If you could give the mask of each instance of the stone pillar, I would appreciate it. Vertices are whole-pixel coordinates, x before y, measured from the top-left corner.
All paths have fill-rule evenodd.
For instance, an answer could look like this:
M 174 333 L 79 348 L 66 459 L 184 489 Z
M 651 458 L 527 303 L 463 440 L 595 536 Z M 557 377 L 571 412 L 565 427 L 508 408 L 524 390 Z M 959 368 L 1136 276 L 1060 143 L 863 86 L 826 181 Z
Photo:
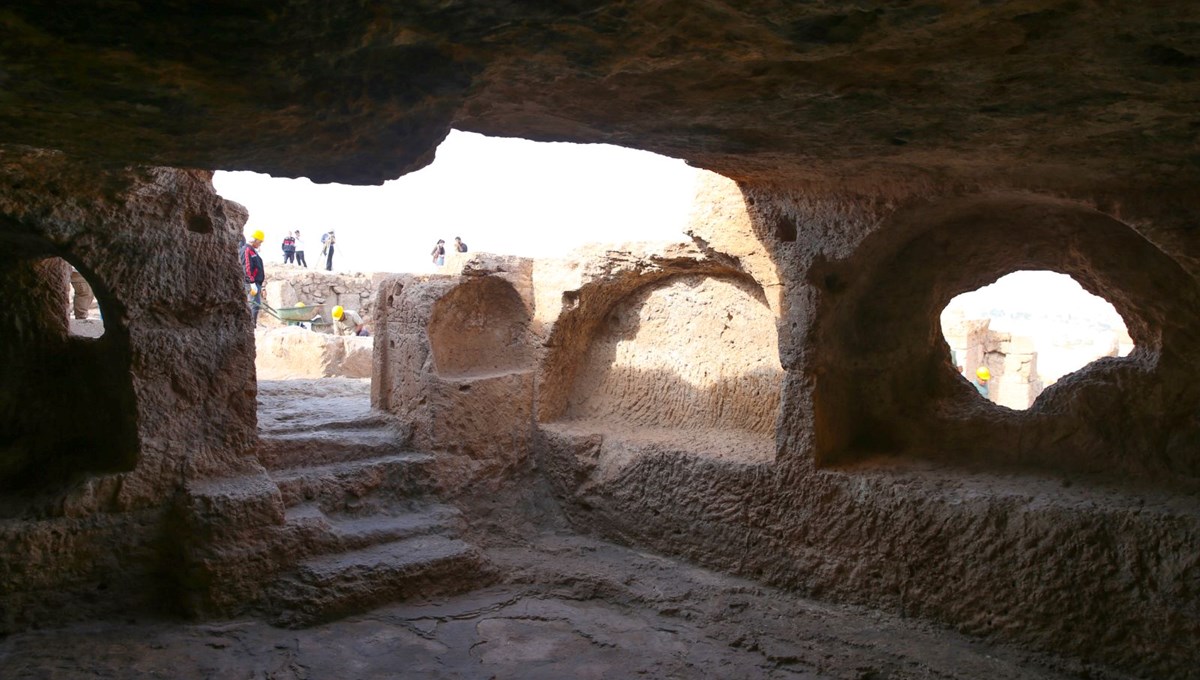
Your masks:
M 993 372 L 993 382 L 991 398 L 997 404 L 1015 409 L 1027 409 L 1042 391 L 1043 385 L 1037 371 L 1037 353 L 1030 338 L 1022 336 L 1011 336 L 999 342 L 1000 373 Z
M 494 479 L 528 455 L 533 421 L 534 375 L 537 339 L 531 331 L 532 307 L 531 262 L 522 258 L 475 258 L 470 276 L 399 276 L 382 282 L 377 300 L 379 331 L 375 338 L 372 405 L 393 414 L 412 427 L 414 447 L 443 454 L 441 461 L 451 467 L 474 469 L 473 479 L 490 476 Z M 453 482 L 464 483 L 467 478 L 457 474 Z
M 992 370 L 988 357 L 990 334 L 990 319 L 965 319 L 961 312 L 956 311 L 942 316 L 943 335 L 950 346 L 952 355 L 951 361 L 961 368 L 963 377 L 969 381 L 974 381 L 976 369 L 982 366 L 987 366 Z

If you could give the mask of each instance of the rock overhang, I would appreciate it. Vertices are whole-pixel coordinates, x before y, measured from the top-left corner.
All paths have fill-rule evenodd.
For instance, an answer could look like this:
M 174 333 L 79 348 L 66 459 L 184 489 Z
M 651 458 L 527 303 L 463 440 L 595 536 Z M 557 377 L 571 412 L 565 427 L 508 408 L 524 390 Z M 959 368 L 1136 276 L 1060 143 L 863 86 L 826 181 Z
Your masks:
M 249 170 L 347 183 L 377 183 L 424 166 L 450 128 L 548 141 L 607 142 L 668 154 L 746 182 L 828 179 L 875 182 L 917 177 L 1057 186 L 1186 185 L 1200 174 L 1193 103 L 1200 92 L 1200 9 L 1188 2 L 1165 6 L 1093 7 L 1089 2 L 1037 0 L 1015 3 L 861 3 L 852 8 L 777 1 L 741 6 L 709 2 L 524 5 L 413 2 L 347 6 L 298 1 L 268 8 L 236 3 L 171 8 L 78 3 L 70 11 L 33 4 L 2 12 L 0 140 L 56 150 L 104 163 Z

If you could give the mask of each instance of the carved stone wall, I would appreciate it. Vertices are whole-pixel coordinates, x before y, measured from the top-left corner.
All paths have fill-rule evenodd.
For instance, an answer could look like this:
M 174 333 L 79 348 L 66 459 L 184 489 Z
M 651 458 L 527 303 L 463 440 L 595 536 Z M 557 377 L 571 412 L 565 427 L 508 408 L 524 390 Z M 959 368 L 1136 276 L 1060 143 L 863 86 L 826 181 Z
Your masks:
M 332 321 L 332 309 L 339 305 L 349 310 L 357 311 L 370 328 L 373 324 L 374 308 L 377 290 L 386 275 L 377 273 L 335 273 L 310 270 L 287 265 L 267 265 L 264 285 L 267 296 L 267 303 L 276 308 L 296 307 L 301 302 L 310 307 L 327 324 Z M 260 323 L 269 327 L 276 326 L 280 323 L 268 314 L 260 314 Z M 330 332 L 329 325 L 318 324 L 313 328 L 319 332 Z
M 587 252 L 562 262 L 534 262 L 531 294 L 536 333 L 537 383 L 488 393 L 489 421 L 464 419 L 462 428 L 441 438 L 444 451 L 530 426 L 529 439 L 506 439 L 506 461 L 531 454 L 577 527 L 801 591 L 937 619 L 966 631 L 1168 674 L 1189 667 L 1195 656 L 1186 642 L 1199 632 L 1190 585 L 1200 566 L 1193 558 L 1177 561 L 1200 530 L 1200 507 L 1188 500 L 1196 461 L 1188 448 L 1193 391 L 1162 365 L 1191 361 L 1177 339 L 1191 334 L 1192 312 L 1150 299 L 1150 291 L 1172 286 L 1187 300 L 1191 283 L 1127 226 L 1084 206 L 1028 195 L 948 198 L 932 210 L 922 201 L 867 216 L 858 242 L 789 241 L 777 218 L 763 219 L 782 204 L 746 194 L 742 221 L 724 211 L 697 211 L 691 230 L 697 246 L 640 254 L 617 250 Z M 951 365 L 937 317 L 950 298 L 1006 271 L 1035 265 L 1064 271 L 1115 302 L 1130 323 L 1139 350 L 1126 359 L 1102 360 L 1055 386 L 1029 411 L 1015 412 L 979 399 Z M 375 374 L 393 396 L 379 402 L 415 427 L 437 428 L 440 414 L 484 408 L 474 389 L 427 388 L 437 339 L 456 337 L 445 321 L 432 333 L 429 309 L 480 283 L 467 276 L 408 279 L 389 306 L 399 323 Z M 777 332 L 781 380 L 728 395 L 757 410 L 724 413 L 717 402 L 687 397 L 685 384 L 704 371 L 744 365 L 746 375 L 761 376 Z M 952 218 L 972 220 L 981 251 L 999 252 L 998 242 L 1027 244 L 986 272 L 967 265 L 924 266 L 943 251 L 963 252 Z M 734 350 L 709 346 L 731 320 L 703 303 L 720 287 L 743 315 L 761 315 Z M 494 482 L 499 467 L 448 465 L 463 489 Z M 1097 234 L 1123 256 L 1094 244 L 1063 252 L 1050 244 Z M 635 362 L 654 363 L 661 377 L 633 371 Z M 780 284 L 777 320 L 765 292 Z M 725 180 L 723 206 L 744 190 Z M 738 238 L 724 224 L 754 224 Z M 703 194 L 716 197 L 723 183 L 713 179 Z M 781 271 L 762 265 L 762 253 L 771 254 Z M 1166 439 L 1160 415 L 1176 419 Z M 1156 583 L 1153 597 L 1133 583 Z M 1053 235 L 1036 239 L 1030 224 Z
M 172 556 L 165 521 L 174 496 L 188 478 L 231 473 L 246 466 L 243 456 L 253 446 L 255 425 L 253 347 L 236 261 L 236 234 L 247 219 L 245 209 L 214 194 L 208 173 L 155 168 L 113 171 L 70 161 L 58 153 L 4 151 L 0 157 L 0 289 L 11 310 L 0 320 L 0 346 L 6 366 L 0 395 L 0 547 L 0 631 L 132 608 L 155 609 L 165 598 L 159 575 Z M 97 339 L 68 336 L 60 268 L 47 257 L 65 258 L 87 275 L 104 310 L 106 333 Z
M 3 352 L 22 363 L 43 359 L 61 393 L 5 378 L 28 412 L 3 404 L 6 493 L 0 578 L 4 626 L 153 602 L 154 571 L 176 547 L 160 529 L 166 500 L 188 479 L 236 468 L 253 435 L 252 349 L 231 245 L 245 214 L 212 194 L 206 172 L 160 167 L 248 169 L 322 181 L 377 183 L 428 164 L 450 128 L 548 141 L 608 142 L 665 153 L 731 178 L 695 216 L 692 252 L 613 255 L 564 272 L 475 271 L 507 280 L 527 308 L 533 352 L 485 379 L 438 376 L 428 334 L 434 306 L 465 282 L 458 277 L 397 279 L 381 291 L 376 402 L 417 421 L 420 441 L 494 481 L 532 453 L 577 527 L 815 595 L 876 606 L 1154 676 L 1194 674 L 1199 634 L 1196 487 L 1200 483 L 1199 194 L 1196 150 L 1200 6 L 1196 3 L 864 3 L 853 8 L 807 2 L 567 3 L 332 3 L 297 0 L 277 5 L 102 3 L 20 3 L 4 9 L 0 29 L 0 239 L 0 290 L 17 311 Z M 603 435 L 553 431 L 607 313 L 639 289 L 679 275 L 751 279 L 775 317 L 782 381 L 771 462 L 735 461 L 690 453 L 677 439 L 608 456 Z M 1128 357 L 1102 360 L 1049 388 L 1030 411 L 1014 414 L 972 398 L 947 359 L 936 316 L 952 296 L 1009 272 L 1034 266 L 1068 274 L 1119 309 L 1138 348 Z M 20 437 L 64 455 L 82 422 L 52 432 L 48 419 L 71 391 L 61 371 L 89 361 L 79 379 L 121 406 L 89 444 L 111 453 L 78 456 L 51 494 L 33 492 Z M 53 300 L 39 260 L 61 256 L 87 273 L 107 313 L 103 343 L 79 346 L 42 312 Z M 218 509 L 197 517 L 196 533 L 230 519 Z M 515 328 L 510 305 L 500 325 Z
M 764 434 L 773 432 L 778 409 L 780 374 L 773 316 L 751 284 L 703 276 L 679 276 L 641 290 L 613 307 L 597 337 L 593 337 L 576 379 L 565 419 L 607 422 L 622 430 L 643 426 L 735 429 Z
M 402 416 L 413 432 L 414 447 L 440 452 L 444 486 L 451 490 L 470 483 L 473 490 L 502 483 L 505 476 L 528 460 L 532 430 L 534 375 L 540 335 L 530 316 L 531 261 L 520 258 L 486 256 L 468 260 L 461 276 L 398 276 L 384 281 L 379 292 L 380 328 L 375 338 L 372 402 L 376 407 Z

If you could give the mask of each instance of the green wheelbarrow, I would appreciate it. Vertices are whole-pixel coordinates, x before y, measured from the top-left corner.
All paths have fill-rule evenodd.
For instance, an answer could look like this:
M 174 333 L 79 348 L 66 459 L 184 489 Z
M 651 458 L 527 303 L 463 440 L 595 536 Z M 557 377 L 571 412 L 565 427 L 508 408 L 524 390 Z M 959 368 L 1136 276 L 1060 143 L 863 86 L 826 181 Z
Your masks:
M 320 307 L 299 306 L 293 307 L 274 308 L 264 302 L 260 304 L 261 309 L 286 325 L 316 324 L 323 325 Z

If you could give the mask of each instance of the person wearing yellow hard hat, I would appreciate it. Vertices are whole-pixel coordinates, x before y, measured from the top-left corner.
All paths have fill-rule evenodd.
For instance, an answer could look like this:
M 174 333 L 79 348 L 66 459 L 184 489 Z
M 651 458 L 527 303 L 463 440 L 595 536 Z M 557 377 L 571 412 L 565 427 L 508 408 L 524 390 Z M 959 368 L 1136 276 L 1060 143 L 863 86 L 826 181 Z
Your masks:
M 338 336 L 347 335 L 369 337 L 369 333 L 361 316 L 352 310 L 346 310 L 340 305 L 333 307 L 332 314 L 335 324 L 335 330 Z
M 989 383 L 991 376 L 989 369 L 985 366 L 979 366 L 975 372 L 976 378 L 972 383 L 982 397 L 989 399 Z
M 250 236 L 246 244 L 239 253 L 239 257 L 243 270 L 248 303 L 253 327 L 257 325 L 258 314 L 265 297 L 263 286 L 265 278 L 265 271 L 261 257 L 258 251 L 266 237 L 262 230 L 256 230 Z

